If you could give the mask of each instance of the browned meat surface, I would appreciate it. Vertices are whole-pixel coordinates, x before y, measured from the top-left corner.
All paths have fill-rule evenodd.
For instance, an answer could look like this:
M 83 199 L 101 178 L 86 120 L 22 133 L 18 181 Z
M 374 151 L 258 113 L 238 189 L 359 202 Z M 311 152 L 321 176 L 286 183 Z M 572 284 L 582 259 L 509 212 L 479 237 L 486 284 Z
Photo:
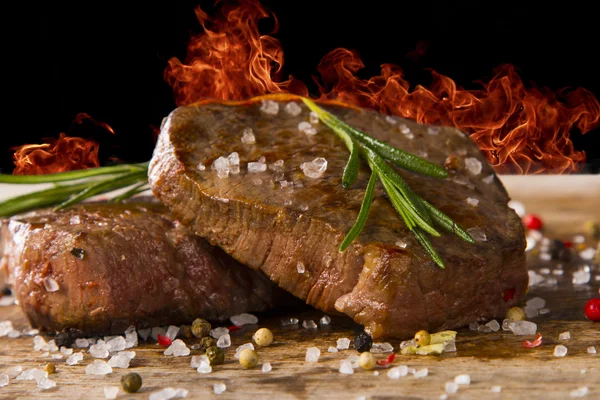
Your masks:
M 21 307 L 33 326 L 50 331 L 69 330 L 83 334 L 122 333 L 130 324 L 141 328 L 174 324 L 190 323 L 194 318 L 220 319 L 243 312 L 267 310 L 277 302 L 278 293 L 286 295 L 261 274 L 242 266 L 221 250 L 212 246 L 169 217 L 163 206 L 149 204 L 87 204 L 61 211 L 43 210 L 5 220 L 0 227 L 0 251 L 3 256 L 0 266 L 8 276 Z M 58 286 L 57 291 L 52 291 L 52 278 Z
M 461 326 L 482 318 L 500 317 L 524 295 L 528 281 L 524 255 L 525 241 L 521 220 L 507 205 L 509 197 L 490 166 L 467 136 L 453 128 L 430 127 L 398 118 L 392 120 L 374 112 L 331 105 L 326 107 L 348 123 L 388 143 L 415 153 L 426 154 L 429 160 L 442 165 L 450 154 L 457 158 L 458 168 L 450 179 L 442 180 L 400 171 L 415 191 L 451 217 L 464 228 L 480 228 L 487 239 L 471 245 L 448 233 L 431 241 L 447 265 L 445 270 L 436 267 L 398 217 L 379 185 L 365 229 L 356 242 L 344 253 L 337 251 L 341 241 L 356 219 L 368 179 L 368 169 L 363 166 L 357 183 L 348 190 L 342 190 L 340 177 L 349 154 L 342 142 L 323 124 L 315 124 L 317 135 L 307 135 L 297 129 L 300 122 L 309 120 L 309 110 L 296 99 L 302 110 L 297 117 L 285 112 L 286 100 L 278 97 L 279 111 L 275 116 L 260 109 L 267 105 L 258 99 L 243 103 L 207 103 L 178 108 L 169 117 L 164 125 L 150 165 L 150 182 L 154 192 L 181 221 L 249 267 L 262 271 L 281 287 L 320 310 L 345 312 L 375 337 L 409 337 L 420 329 L 436 330 Z M 241 162 L 241 172 L 221 179 L 211 167 L 213 160 L 237 151 Z M 303 175 L 300 165 L 322 156 L 329 162 L 322 178 L 313 179 Z M 247 163 L 256 161 L 263 156 L 270 167 L 264 172 L 248 173 Z M 253 129 L 256 144 L 244 144 L 240 138 L 247 127 Z M 482 170 L 470 172 L 464 167 L 467 157 L 482 163 Z M 469 197 L 480 200 L 477 208 L 466 203 Z M 509 302 L 503 299 L 504 291 L 515 292 Z M 284 160 L 283 169 L 277 172 L 276 160 Z M 305 267 L 305 273 L 298 273 L 298 264 Z

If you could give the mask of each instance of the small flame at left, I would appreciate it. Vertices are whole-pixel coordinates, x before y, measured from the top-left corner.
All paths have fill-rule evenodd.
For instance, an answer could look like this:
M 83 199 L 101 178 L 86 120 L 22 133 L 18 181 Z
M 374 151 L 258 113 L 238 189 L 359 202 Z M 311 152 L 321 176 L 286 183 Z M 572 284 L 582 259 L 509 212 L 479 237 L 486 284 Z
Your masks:
M 14 148 L 15 152 L 13 158 L 15 167 L 13 171 L 13 175 L 36 175 L 99 167 L 99 143 L 93 140 L 80 137 L 71 137 L 61 132 L 58 139 L 54 138 L 44 139 L 46 143 L 38 144 L 27 144 Z M 79 113 L 74 120 L 73 124 L 91 123 L 114 135 L 113 129 L 106 123 L 97 121 L 85 113 Z

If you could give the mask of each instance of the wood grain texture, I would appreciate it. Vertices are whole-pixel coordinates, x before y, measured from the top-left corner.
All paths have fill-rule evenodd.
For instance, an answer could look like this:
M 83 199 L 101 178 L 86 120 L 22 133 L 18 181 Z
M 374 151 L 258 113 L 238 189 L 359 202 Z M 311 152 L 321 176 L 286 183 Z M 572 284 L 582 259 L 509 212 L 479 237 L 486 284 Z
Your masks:
M 565 265 L 565 274 L 558 277 L 558 286 L 532 286 L 527 298 L 538 296 L 546 299 L 550 313 L 533 319 L 544 338 L 543 346 L 533 349 L 524 349 L 520 342 L 533 337 L 518 337 L 503 331 L 487 334 L 461 329 L 457 338 L 457 352 L 436 356 L 397 356 L 394 364 L 417 369 L 428 368 L 429 376 L 420 379 L 410 376 L 394 380 L 387 378 L 387 369 L 379 369 L 379 375 L 357 369 L 353 375 L 342 375 L 338 371 L 340 361 L 357 352 L 352 349 L 328 354 L 327 347 L 336 345 L 336 339 L 344 337 L 353 338 L 360 329 L 348 318 L 332 316 L 332 324 L 314 331 L 280 326 L 281 317 L 318 320 L 323 314 L 310 309 L 277 311 L 259 316 L 259 325 L 271 327 L 275 336 L 275 344 L 259 350 L 259 367 L 245 371 L 233 357 L 236 347 L 249 341 L 257 326 L 250 326 L 232 333 L 233 346 L 226 351 L 226 363 L 207 375 L 199 374 L 189 366 L 190 357 L 165 357 L 161 352 L 165 349 L 155 344 L 144 344 L 134 349 L 137 354 L 128 370 L 115 369 L 113 373 L 106 376 L 86 376 L 84 369 L 94 359 L 87 353 L 80 365 L 66 366 L 64 360 L 54 360 L 58 372 L 50 377 L 57 382 L 57 387 L 46 391 L 37 388 L 33 381 L 11 381 L 8 386 L 0 388 L 0 399 L 104 399 L 104 386 L 119 386 L 121 375 L 134 371 L 140 374 L 144 381 L 142 390 L 136 394 L 119 393 L 118 399 L 147 399 L 151 393 L 165 387 L 184 388 L 190 391 L 188 399 L 205 399 L 269 398 L 276 399 L 356 399 L 363 396 L 368 399 L 438 399 L 444 392 L 444 384 L 459 374 L 466 373 L 472 377 L 471 385 L 461 387 L 456 395 L 448 398 L 473 399 L 568 399 L 571 391 L 587 385 L 589 392 L 586 398 L 600 398 L 600 354 L 589 355 L 586 349 L 592 345 L 600 353 L 600 324 L 585 320 L 582 307 L 591 296 L 598 296 L 600 281 L 594 281 L 594 275 L 600 275 L 598 267 L 594 265 L 590 285 L 571 286 L 571 271 Z M 540 215 L 545 220 L 547 236 L 565 239 L 583 231 L 585 220 L 600 220 L 600 211 L 597 202 L 600 185 L 594 176 L 577 189 L 565 190 L 569 176 L 558 177 L 548 189 L 530 190 L 536 177 L 525 179 L 502 178 L 513 199 L 522 201 L 530 211 Z M 17 364 L 27 368 L 39 366 L 50 360 L 33 351 L 32 337 L 12 339 L 0 338 L 0 373 Z M 0 321 L 10 319 L 17 329 L 28 325 L 16 306 L 0 308 Z M 316 345 L 321 351 L 320 363 L 310 364 L 304 361 L 306 348 Z M 561 342 L 570 350 L 565 358 L 553 357 L 554 347 Z M 219 395 L 213 394 L 213 383 L 226 383 L 227 391 Z M 261 373 L 260 365 L 264 362 L 270 362 L 274 369 L 268 373 Z M 566 330 L 571 333 L 571 340 L 559 341 L 558 335 Z M 539 262 L 532 254 L 530 268 L 539 267 Z M 497 385 L 502 387 L 502 393 L 491 393 L 490 388 Z M 552 262 L 542 267 L 553 268 Z

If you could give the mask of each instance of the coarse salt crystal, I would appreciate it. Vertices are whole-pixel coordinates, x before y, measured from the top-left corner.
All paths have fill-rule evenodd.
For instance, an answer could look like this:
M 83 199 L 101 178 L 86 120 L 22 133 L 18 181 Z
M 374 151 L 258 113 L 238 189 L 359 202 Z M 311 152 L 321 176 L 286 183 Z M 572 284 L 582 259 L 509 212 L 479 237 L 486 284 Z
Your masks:
M 3 374 L 0 374 L 0 387 L 3 387 L 8 385 L 10 380 L 9 375 L 5 373 L 1 373 Z
M 254 350 L 255 349 L 252 343 L 246 343 L 236 348 L 236 351 L 234 357 L 235 359 L 239 359 L 241 352 L 246 349 L 250 349 Z
M 563 332 L 559 334 L 559 340 L 567 340 L 571 339 L 570 332 Z
M 387 373 L 388 378 L 393 379 L 398 379 L 407 375 L 408 373 L 408 367 L 403 365 L 391 368 Z
M 241 326 L 251 324 L 256 324 L 258 323 L 258 319 L 255 315 L 247 313 L 240 313 L 242 314 L 235 315 L 230 317 L 230 320 L 234 326 Z
M 589 283 L 591 276 L 589 269 L 584 267 L 572 273 L 572 283 L 575 285 L 583 285 Z
M 496 393 L 500 393 L 502 391 L 502 387 L 500 386 L 492 386 L 490 390 L 492 392 Z
M 46 377 L 45 377 L 37 381 L 37 387 L 41 389 L 46 390 L 52 388 L 56 386 L 56 382 Z
M 74 365 L 78 363 L 79 361 L 83 360 L 83 354 L 82 352 L 78 352 L 71 355 L 67 358 L 66 363 L 68 365 Z
M 170 325 L 168 328 L 165 336 L 169 337 L 171 340 L 175 340 L 180 329 L 178 326 Z
M 114 368 L 122 368 L 124 369 L 129 368 L 130 360 L 130 358 L 124 355 L 118 354 L 120 355 L 115 355 L 110 358 L 108 362 L 109 365 Z
M 592 260 L 594 257 L 595 253 L 595 249 L 590 247 L 589 247 L 579 252 L 579 254 L 580 258 L 584 260 Z
M 494 175 L 492 174 L 482 179 L 483 182 L 487 184 L 491 184 L 492 183 L 494 179 Z
M 339 372 L 342 374 L 347 374 L 345 375 L 353 374 L 354 372 L 354 368 L 353 370 L 352 363 L 348 360 L 341 360 L 340 363 Z
M 535 323 L 528 321 L 513 321 L 508 324 L 510 329 L 514 335 L 534 335 L 537 331 L 537 326 Z
M 43 280 L 43 284 L 47 292 L 55 292 L 59 290 L 59 285 L 55 279 L 51 277 L 45 277 Z
M 496 320 L 492 320 L 485 324 L 492 330 L 490 331 L 496 332 L 500 330 L 500 325 Z
M 171 356 L 177 357 L 182 356 L 186 356 L 190 354 L 190 350 L 186 345 L 181 339 L 175 339 L 171 344 L 164 352 L 163 354 L 166 356 Z
M 309 122 L 312 124 L 318 124 L 319 122 L 319 117 L 317 113 L 313 111 L 311 111 L 309 115 Z
M 303 121 L 298 124 L 298 131 L 307 135 L 316 135 L 317 131 L 315 127 L 308 122 L 304 121 Z
M 387 115 L 386 114 L 385 118 L 384 118 L 386 122 L 392 125 L 394 125 L 398 123 L 398 121 L 395 117 Z
M 254 133 L 252 129 L 253 128 L 245 128 L 242 133 L 241 141 L 245 144 L 255 144 L 256 142 Z
M 229 333 L 229 330 L 225 327 L 220 327 L 212 329 L 211 328 L 210 335 L 210 336 L 216 339 L 219 339 L 221 336 Z
M 188 390 L 179 388 L 177 389 L 171 388 L 169 387 L 156 392 L 151 393 L 148 400 L 168 400 L 178 398 L 185 398 L 189 394 Z
M 10 368 L 9 368 L 5 371 L 7 376 L 11 379 L 13 379 L 17 377 L 23 370 L 22 366 L 18 365 Z
M 251 173 L 256 173 L 265 172 L 267 169 L 267 164 L 259 162 L 250 162 L 247 164 L 248 172 Z
M 270 363 L 264 363 L 261 368 L 263 373 L 266 373 L 271 371 L 272 369 L 272 367 Z
M 568 350 L 565 346 L 561 345 L 557 345 L 554 350 L 554 356 L 559 357 L 563 357 L 567 354 Z
M 107 358 L 109 355 L 109 350 L 106 344 L 107 343 L 102 342 L 92 345 L 89 350 L 90 354 L 95 358 Z
M 0 307 L 4 307 L 9 306 L 15 304 L 17 304 L 16 297 L 13 295 L 9 295 L 11 296 L 4 296 L 0 297 Z
M 113 370 L 111 366 L 105 361 L 101 360 L 94 360 L 94 362 L 93 363 L 86 366 L 85 371 L 87 375 L 105 375 L 113 372 Z
M 198 356 L 192 356 L 190 362 L 190 367 L 193 368 L 197 368 L 199 367 L 201 362 L 204 361 L 209 362 L 208 357 L 205 355 L 202 355 Z
M 212 372 L 212 368 L 209 361 L 207 360 L 201 360 L 199 363 L 198 367 L 196 369 L 198 373 L 204 374 L 208 374 Z
M 302 110 L 301 106 L 298 103 L 294 102 L 290 102 L 285 105 L 284 110 L 286 113 L 294 117 L 295 117 L 301 114 Z
M 437 126 L 429 126 L 427 130 L 428 134 L 433 136 L 438 135 L 441 130 L 441 127 Z
M 60 348 L 60 352 L 66 355 L 70 355 L 73 354 L 73 350 L 72 348 L 68 348 L 64 346 L 61 346 Z
M 49 350 L 49 346 L 48 344 L 42 336 L 38 335 L 36 336 L 35 336 L 33 340 L 34 342 L 34 351 L 47 351 Z
M 300 274 L 304 274 L 305 270 L 305 266 L 302 262 L 298 262 L 297 265 L 297 272 Z
M 484 230 L 480 228 L 476 227 L 472 227 L 472 228 L 467 229 L 467 231 L 472 237 L 475 241 L 484 242 L 488 240 Z
M 229 334 L 225 334 L 225 335 L 220 336 L 218 340 L 217 341 L 217 347 L 224 348 L 230 347 L 231 345 L 231 338 Z
M 466 374 L 462 374 L 455 377 L 454 380 L 455 383 L 461 385 L 470 385 L 471 381 L 471 379 L 470 375 Z
M 316 347 L 310 347 L 306 349 L 305 361 L 308 362 L 313 363 L 318 362 L 321 353 L 319 349 Z
M 587 350 L 588 354 L 596 354 L 596 350 L 595 347 L 591 346 L 592 347 L 588 347 Z
M 546 304 L 546 302 L 543 298 L 537 297 L 527 300 L 526 305 L 526 306 L 530 306 L 537 309 L 543 308 Z
M 86 348 L 90 346 L 89 340 L 84 338 L 79 338 L 75 340 L 75 346 L 78 348 Z
M 312 320 L 304 320 L 302 323 L 303 328 L 306 329 L 316 329 L 317 327 L 316 323 Z
M 303 172 L 305 176 L 315 179 L 321 177 L 327 169 L 328 161 L 322 157 L 318 157 L 310 162 L 305 162 L 300 165 L 300 168 Z
M 479 204 L 479 199 L 475 198 L 468 197 L 466 200 L 467 204 L 473 207 L 477 207 Z
M 532 287 L 541 283 L 544 282 L 545 278 L 544 277 L 533 270 L 528 270 L 529 280 L 529 284 L 527 286 Z
M 285 318 L 281 320 L 281 324 L 282 326 L 286 326 L 297 325 L 299 322 L 300 321 L 296 318 L 291 317 L 289 318 Z
M 422 378 L 428 376 L 428 370 L 427 368 L 423 368 L 413 373 L 413 376 L 416 378 Z
M 399 247 L 399 248 L 403 249 L 407 248 L 408 244 L 405 242 L 401 240 L 399 240 L 395 242 L 395 246 Z
M 125 349 L 126 347 L 126 342 L 124 337 L 120 336 L 116 336 L 107 341 L 106 340 L 106 345 L 109 351 L 114 352 L 121 351 Z
M 540 315 L 544 315 L 549 313 L 550 311 L 550 309 L 546 308 L 541 308 L 543 309 L 539 309 L 538 311 Z
M 520 217 L 524 217 L 526 213 L 525 205 L 521 202 L 516 200 L 512 200 L 508 202 L 508 207 L 514 210 L 516 214 Z
M 10 332 L 14 330 L 12 323 L 12 321 L 8 320 L 4 321 L 0 321 L 0 337 L 2 337 L 7 336 Z M 34 347 L 36 343 L 35 337 L 34 340 Z M 33 348 L 36 350 L 38 349 Z
M 331 319 L 328 315 L 324 315 L 319 321 L 320 325 L 329 325 L 331 323 Z
M 211 166 L 211 169 L 217 172 L 217 176 L 222 179 L 228 177 L 230 172 L 230 168 L 228 159 L 222 156 L 221 156 L 214 160 Z
M 450 340 L 445 342 L 444 341 L 444 345 L 443 352 L 446 353 L 451 352 L 455 352 L 457 351 L 456 346 L 456 344 L 455 340 Z
M 106 399 L 115 399 L 117 396 L 119 391 L 119 387 L 117 386 L 110 386 L 108 387 L 104 387 L 104 395 Z
M 539 273 L 543 275 L 549 275 L 551 271 L 550 270 L 549 268 L 541 268 L 540 270 L 539 268 Z
M 570 392 L 570 397 L 583 397 L 587 395 L 589 390 L 588 387 L 581 387 L 577 389 Z
M 328 348 L 328 352 L 331 353 L 337 353 L 338 351 L 339 350 L 335 347 L 331 346 Z
M 202 162 L 197 165 L 197 169 L 200 171 L 205 171 L 206 169 L 205 165 Z
M 347 362 L 348 360 L 351 364 L 352 368 L 357 369 L 355 368 L 359 368 L 360 364 L 359 363 L 360 358 L 358 355 L 354 354 L 349 356 L 348 355 Z
M 473 157 L 466 157 L 464 161 L 466 170 L 472 175 L 478 175 L 481 173 L 482 169 L 482 164 L 477 158 Z
M 349 348 L 350 343 L 350 339 L 346 338 L 341 338 L 337 340 L 337 344 L 336 346 L 338 350 L 345 350 Z
M 376 354 L 384 353 L 393 352 L 393 346 L 389 343 L 386 342 L 382 343 L 373 343 L 370 352 Z
M 226 391 L 226 385 L 222 383 L 216 383 L 218 384 L 213 384 L 213 390 L 215 394 L 220 394 Z
M 271 100 L 262 100 L 260 110 L 264 113 L 270 115 L 277 115 L 279 111 L 279 103 L 275 101 Z
M 459 386 L 457 383 L 453 382 L 447 382 L 445 385 L 445 391 L 449 394 L 454 394 L 458 391 L 459 387 Z

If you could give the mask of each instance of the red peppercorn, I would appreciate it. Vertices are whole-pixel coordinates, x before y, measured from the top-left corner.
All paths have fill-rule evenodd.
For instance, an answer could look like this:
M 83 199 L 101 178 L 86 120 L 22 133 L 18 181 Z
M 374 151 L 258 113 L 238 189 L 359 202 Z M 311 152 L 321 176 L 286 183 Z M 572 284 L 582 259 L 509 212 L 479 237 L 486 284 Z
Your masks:
M 600 298 L 592 298 L 586 303 L 585 308 L 585 314 L 588 319 L 592 321 L 599 322 L 600 322 Z
M 522 221 L 526 228 L 532 230 L 540 230 L 543 226 L 542 220 L 536 215 L 534 214 L 529 214 L 525 216 L 524 216 Z
M 570 241 L 564 241 L 563 243 L 566 248 L 570 248 L 569 249 L 573 247 L 573 243 Z
M 166 346 L 168 346 L 172 344 L 172 340 L 167 336 L 158 334 L 157 337 L 157 338 L 159 345 Z

